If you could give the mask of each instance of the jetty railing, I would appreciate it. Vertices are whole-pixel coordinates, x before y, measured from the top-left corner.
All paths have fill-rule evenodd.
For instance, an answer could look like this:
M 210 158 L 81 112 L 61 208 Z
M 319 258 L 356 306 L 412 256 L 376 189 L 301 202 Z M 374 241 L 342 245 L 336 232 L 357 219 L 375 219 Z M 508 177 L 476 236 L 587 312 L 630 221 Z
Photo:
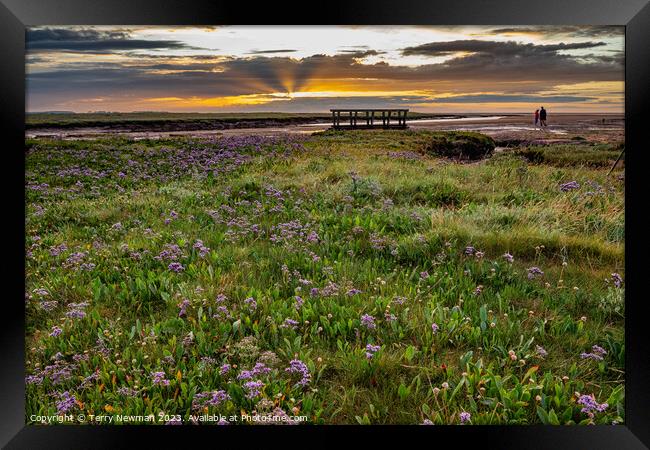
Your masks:
M 407 128 L 406 121 L 408 109 L 389 108 L 387 109 L 331 109 L 333 129 L 362 128 L 393 128 L 402 129 Z

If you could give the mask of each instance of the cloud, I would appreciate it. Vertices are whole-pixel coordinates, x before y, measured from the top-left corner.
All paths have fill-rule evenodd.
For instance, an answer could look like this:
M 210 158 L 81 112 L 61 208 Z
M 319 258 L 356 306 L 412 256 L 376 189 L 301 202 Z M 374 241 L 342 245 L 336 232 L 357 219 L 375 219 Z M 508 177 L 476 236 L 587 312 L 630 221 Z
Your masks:
M 157 50 L 198 49 L 182 42 L 174 40 L 158 40 L 130 39 L 130 31 L 107 31 L 92 29 L 45 28 L 41 29 L 27 29 L 26 45 L 28 52 L 53 52 L 57 51 L 80 52 L 109 52 L 127 50 Z
M 481 94 L 477 95 L 469 95 L 448 97 L 438 98 L 434 100 L 435 102 L 448 103 L 482 103 L 486 102 L 495 103 L 507 103 L 520 102 L 533 103 L 537 102 L 554 103 L 581 102 L 595 100 L 595 97 L 573 96 L 565 96 L 553 95 L 549 96 L 537 95 L 514 95 Z
M 504 35 L 512 35 L 523 34 L 543 36 L 561 36 L 581 38 L 596 38 L 619 37 L 623 36 L 624 28 L 620 26 L 522 26 L 518 27 L 509 27 L 497 28 L 485 31 L 483 34 Z
M 296 52 L 299 50 L 293 49 L 272 49 L 268 50 L 255 50 L 248 53 L 251 54 L 260 55 L 265 54 L 288 53 Z
M 592 48 L 605 45 L 607 44 L 603 42 L 588 42 L 536 45 L 531 43 L 525 44 L 512 41 L 506 42 L 479 40 L 455 40 L 457 41 L 433 42 L 404 48 L 401 53 L 405 56 L 415 55 L 434 56 L 443 56 L 461 52 L 482 53 L 496 56 L 507 55 L 513 55 L 519 57 L 526 57 L 542 55 L 546 57 L 550 54 L 556 54 L 560 51 Z

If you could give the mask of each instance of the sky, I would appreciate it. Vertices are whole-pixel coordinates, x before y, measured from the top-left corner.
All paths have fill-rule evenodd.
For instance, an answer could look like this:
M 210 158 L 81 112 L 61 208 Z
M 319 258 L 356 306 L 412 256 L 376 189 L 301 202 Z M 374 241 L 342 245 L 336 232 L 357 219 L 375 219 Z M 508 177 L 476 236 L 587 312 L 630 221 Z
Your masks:
M 552 112 L 624 113 L 624 27 L 607 26 L 225 26 L 203 27 L 105 26 L 44 26 L 28 28 L 26 46 L 27 112 L 52 111 L 90 112 L 95 111 L 247 112 L 328 112 L 329 108 L 346 107 L 370 108 L 399 107 L 427 113 L 494 112 L 530 112 L 541 106 Z

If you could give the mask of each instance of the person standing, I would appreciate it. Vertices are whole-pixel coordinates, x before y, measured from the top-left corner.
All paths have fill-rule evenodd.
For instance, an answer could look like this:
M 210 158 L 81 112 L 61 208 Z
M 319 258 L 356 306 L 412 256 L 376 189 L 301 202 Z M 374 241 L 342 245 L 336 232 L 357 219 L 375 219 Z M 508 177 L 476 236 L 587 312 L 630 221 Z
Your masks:
M 537 109 L 534 114 L 534 128 L 536 129 L 538 125 L 539 119 L 539 109 Z
M 546 121 L 547 115 L 547 113 L 543 106 L 542 105 L 539 114 L 540 126 L 543 128 L 547 127 Z

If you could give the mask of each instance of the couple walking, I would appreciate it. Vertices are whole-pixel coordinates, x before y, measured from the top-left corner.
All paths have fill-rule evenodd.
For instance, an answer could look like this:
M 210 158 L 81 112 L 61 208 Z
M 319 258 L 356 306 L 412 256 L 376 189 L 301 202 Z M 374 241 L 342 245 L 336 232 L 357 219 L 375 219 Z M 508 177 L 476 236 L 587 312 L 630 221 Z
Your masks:
M 542 128 L 547 127 L 546 120 L 546 115 L 547 115 L 546 111 L 542 105 L 541 109 L 536 110 L 534 114 L 534 124 L 535 128 L 537 128 L 539 122 L 540 127 Z

